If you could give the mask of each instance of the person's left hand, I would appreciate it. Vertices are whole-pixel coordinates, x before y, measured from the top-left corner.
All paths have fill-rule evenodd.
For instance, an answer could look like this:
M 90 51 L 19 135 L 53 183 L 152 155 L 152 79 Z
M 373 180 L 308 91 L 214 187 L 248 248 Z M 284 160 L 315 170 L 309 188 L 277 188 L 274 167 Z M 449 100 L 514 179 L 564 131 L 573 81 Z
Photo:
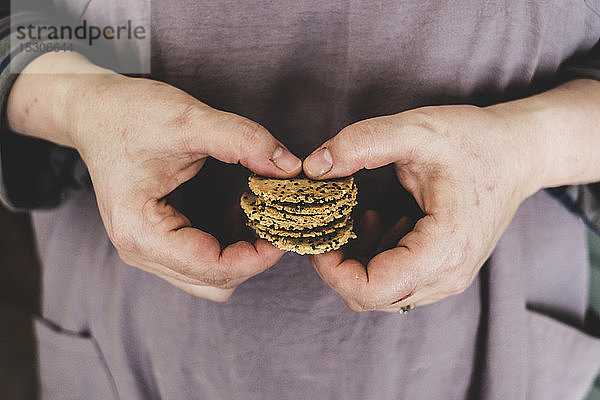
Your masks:
M 425 305 L 464 291 L 470 284 L 492 251 L 522 201 L 540 188 L 535 154 L 526 133 L 519 131 L 514 115 L 509 118 L 501 111 L 470 106 L 439 106 L 421 108 L 394 115 L 374 118 L 350 125 L 318 148 L 304 161 L 304 171 L 310 178 L 321 179 L 348 176 L 363 168 L 370 169 L 394 163 L 399 182 L 412 194 L 424 213 L 424 217 L 390 249 L 377 254 L 365 265 L 356 259 L 345 259 L 343 251 L 335 251 L 311 257 L 318 274 L 341 295 L 350 308 L 357 311 L 376 310 L 395 312 L 410 304 Z M 407 221 L 400 221 L 394 229 L 406 232 Z

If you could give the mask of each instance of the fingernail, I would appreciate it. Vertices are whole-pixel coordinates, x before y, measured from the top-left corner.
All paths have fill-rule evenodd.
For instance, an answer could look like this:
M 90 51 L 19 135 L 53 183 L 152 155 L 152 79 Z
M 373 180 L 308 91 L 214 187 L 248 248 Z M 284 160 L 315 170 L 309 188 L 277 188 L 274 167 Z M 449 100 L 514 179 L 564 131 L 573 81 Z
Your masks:
M 282 147 L 283 146 L 278 146 L 274 152 L 271 159 L 276 166 L 287 173 L 291 173 L 299 169 L 301 165 L 301 160 L 296 157 L 287 150 Z
M 319 177 L 330 171 L 333 165 L 332 157 L 330 151 L 325 147 L 312 154 L 306 159 L 304 163 L 305 169 L 308 175 L 315 177 Z

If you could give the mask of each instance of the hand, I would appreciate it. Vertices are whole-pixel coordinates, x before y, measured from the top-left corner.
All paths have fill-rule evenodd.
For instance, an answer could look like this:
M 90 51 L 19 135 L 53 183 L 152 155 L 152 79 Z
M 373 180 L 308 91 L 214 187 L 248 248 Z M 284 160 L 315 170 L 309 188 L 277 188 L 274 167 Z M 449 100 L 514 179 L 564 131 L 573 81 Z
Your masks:
M 260 239 L 253 244 L 242 240 L 223 249 L 217 239 L 205 232 L 191 227 L 188 219 L 165 201 L 165 196 L 198 173 L 209 155 L 225 163 L 240 163 L 258 174 L 277 177 L 292 177 L 301 171 L 301 161 L 293 155 L 265 129 L 256 123 L 242 117 L 213 109 L 174 87 L 153 80 L 129 78 L 94 67 L 81 56 L 44 55 L 29 65 L 15 84 L 9 100 L 9 120 L 14 131 L 40 136 L 45 130 L 23 114 L 34 115 L 47 122 L 46 129 L 53 141 L 77 148 L 87 166 L 93 183 L 101 216 L 109 236 L 124 262 L 156 275 L 191 294 L 217 301 L 226 301 L 240 283 L 266 269 L 278 261 L 284 252 Z M 60 105 L 69 112 L 62 113 L 42 108 L 35 95 L 37 85 L 54 94 L 64 93 Z M 93 73 L 58 75 L 36 74 L 53 69 L 53 63 L 67 69 Z M 55 89 L 43 85 L 52 81 Z
M 368 310 L 398 311 L 409 304 L 425 305 L 463 291 L 469 286 L 509 223 L 519 204 L 527 197 L 539 189 L 541 172 L 534 168 L 534 156 L 523 133 L 513 127 L 506 115 L 495 110 L 468 106 L 442 106 L 422 108 L 394 115 L 365 120 L 347 127 L 312 153 L 304 162 L 304 170 L 308 176 L 320 179 L 348 176 L 363 168 L 370 169 L 393 163 L 398 180 L 414 197 L 425 215 L 412 227 L 412 221 L 401 219 L 385 236 L 379 247 L 385 248 L 390 237 L 396 236 L 395 246 L 378 254 L 364 264 L 356 259 L 345 259 L 343 251 L 335 251 L 311 257 L 319 276 L 341 295 L 350 308 L 357 311 Z M 374 214 L 367 212 L 362 225 L 377 225 Z M 370 242 L 366 247 L 378 245 Z

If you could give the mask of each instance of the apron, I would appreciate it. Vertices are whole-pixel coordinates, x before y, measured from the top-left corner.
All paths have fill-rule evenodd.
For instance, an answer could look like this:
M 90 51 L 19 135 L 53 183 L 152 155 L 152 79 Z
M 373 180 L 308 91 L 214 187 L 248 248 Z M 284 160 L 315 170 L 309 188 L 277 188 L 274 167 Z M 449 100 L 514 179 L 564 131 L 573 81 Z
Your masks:
M 32 213 L 43 269 L 42 316 L 36 320 L 43 399 L 469 399 L 581 399 L 600 366 L 600 340 L 583 332 L 588 266 L 584 226 L 579 218 L 542 190 L 524 202 L 479 275 L 465 292 L 403 315 L 377 312 L 355 313 L 315 274 L 307 258 L 288 252 L 276 266 L 242 284 L 227 303 L 215 303 L 191 296 L 156 277 L 122 263 L 106 236 L 92 192 L 78 191 L 55 210 Z M 568 57 L 589 51 L 600 39 L 600 3 L 585 0 L 517 1 L 288 1 L 211 1 L 178 0 L 152 2 L 152 77 L 183 89 L 213 107 L 241 114 L 262 124 L 300 158 L 353 121 L 427 105 L 461 103 L 485 105 L 525 96 L 555 85 L 557 69 Z M 248 170 L 212 161 L 181 189 L 183 210 L 193 223 L 228 242 L 225 217 L 243 190 Z M 375 209 L 388 221 L 415 210 L 414 202 L 398 184 L 389 168 L 358 173 L 360 210 Z M 128 2 L 61 0 L 61 4 L 98 25 L 126 12 Z

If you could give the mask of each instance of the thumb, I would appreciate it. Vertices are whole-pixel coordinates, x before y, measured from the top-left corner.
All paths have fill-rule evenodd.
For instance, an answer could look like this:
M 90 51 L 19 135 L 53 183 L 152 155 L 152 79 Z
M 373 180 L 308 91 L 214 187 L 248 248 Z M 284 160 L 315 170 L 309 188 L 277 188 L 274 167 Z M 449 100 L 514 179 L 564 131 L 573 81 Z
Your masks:
M 301 160 L 295 156 L 280 142 L 275 138 L 260 124 L 235 114 L 221 111 L 210 108 L 208 111 L 204 110 L 199 119 L 200 123 L 190 133 L 191 138 L 189 144 L 193 152 L 207 156 L 211 156 L 223 162 L 235 164 L 240 163 L 252 171 L 261 175 L 279 177 L 288 177 L 297 175 L 301 170 Z
M 323 144 L 304 160 L 303 167 L 307 176 L 320 179 L 348 176 L 363 168 L 374 169 L 401 160 L 409 155 L 414 144 L 409 135 L 404 135 L 394 122 L 394 116 L 385 116 L 364 120 L 347 126 L 334 137 Z

